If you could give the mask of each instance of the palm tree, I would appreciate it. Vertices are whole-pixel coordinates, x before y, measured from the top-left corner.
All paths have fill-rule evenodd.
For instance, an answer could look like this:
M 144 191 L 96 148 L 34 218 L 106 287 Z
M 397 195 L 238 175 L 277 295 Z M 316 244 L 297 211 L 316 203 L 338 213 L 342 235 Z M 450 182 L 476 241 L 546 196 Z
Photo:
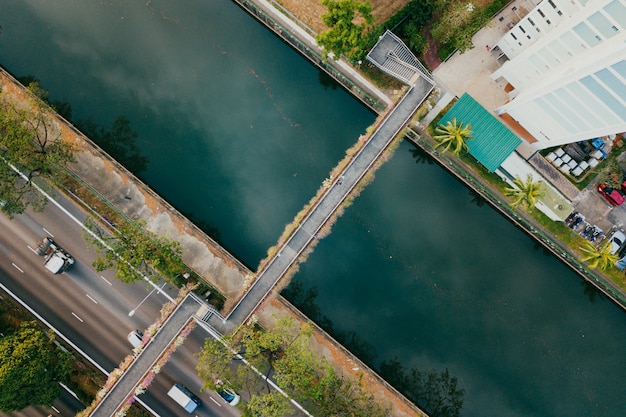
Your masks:
M 469 140 L 473 139 L 471 125 L 465 125 L 464 127 L 462 122 L 458 123 L 455 117 L 444 125 L 438 125 L 435 129 L 436 135 L 432 137 L 439 142 L 435 148 L 436 149 L 441 146 L 445 146 L 444 151 L 450 150 L 454 155 L 458 156 L 462 150 L 470 150 L 466 142 Z
M 532 207 L 539 201 L 537 200 L 545 195 L 545 191 L 542 180 L 534 182 L 531 174 L 530 173 L 524 183 L 518 175 L 513 181 L 513 187 L 507 187 L 504 191 L 505 195 L 514 197 L 514 201 L 510 205 L 516 209 L 525 200 L 529 207 Z
M 612 253 L 611 243 L 607 240 L 602 243 L 598 248 L 589 241 L 584 241 L 583 246 L 579 247 L 585 254 L 579 260 L 582 262 L 587 262 L 589 267 L 593 269 L 598 268 L 601 270 L 605 270 L 616 263 L 618 259 L 618 255 Z

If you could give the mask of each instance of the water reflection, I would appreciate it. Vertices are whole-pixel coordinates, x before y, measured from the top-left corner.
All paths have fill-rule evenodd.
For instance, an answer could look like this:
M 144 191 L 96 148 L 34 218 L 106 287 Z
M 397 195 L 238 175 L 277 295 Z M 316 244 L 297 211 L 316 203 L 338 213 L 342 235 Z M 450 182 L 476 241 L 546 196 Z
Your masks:
M 318 73 L 318 77 L 320 85 L 322 86 L 324 90 L 329 90 L 327 89 L 336 90 L 339 86 L 339 85 L 333 78 L 329 76 L 326 72 L 319 70 Z
M 338 331 L 329 317 L 323 314 L 316 302 L 319 293 L 317 287 L 305 287 L 301 281 L 293 280 L 287 288 L 282 291 L 282 295 L 286 298 L 308 317 L 322 328 L 370 367 L 378 372 L 384 379 L 401 392 L 410 400 L 417 404 L 432 417 L 459 417 L 464 400 L 465 390 L 459 387 L 457 377 L 450 375 L 449 370 L 438 371 L 434 369 L 423 371 L 407 364 L 397 357 L 378 363 L 376 348 L 370 343 L 362 338 L 354 331 Z
M 435 163 L 435 160 L 426 152 L 421 148 L 416 146 L 410 149 L 410 152 L 414 159 L 415 157 L 415 162 L 419 164 L 426 164 L 431 165 Z
M 583 293 L 587 296 L 589 300 L 592 304 L 596 302 L 596 300 L 601 300 L 603 301 L 607 299 L 606 295 L 600 291 L 591 283 L 585 279 L 581 278 L 580 284 L 583 288 Z

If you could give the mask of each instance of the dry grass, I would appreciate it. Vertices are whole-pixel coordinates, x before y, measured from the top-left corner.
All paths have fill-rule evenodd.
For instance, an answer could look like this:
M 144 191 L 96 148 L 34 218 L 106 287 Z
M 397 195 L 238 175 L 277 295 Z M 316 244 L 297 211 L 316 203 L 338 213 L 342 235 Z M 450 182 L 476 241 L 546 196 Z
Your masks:
M 275 0 L 301 21 L 318 33 L 327 29 L 322 21 L 321 16 L 327 12 L 326 8 L 320 4 L 320 0 Z M 387 20 L 409 3 L 409 0 L 370 0 L 373 10 L 373 15 L 375 19 L 375 24 L 379 24 Z

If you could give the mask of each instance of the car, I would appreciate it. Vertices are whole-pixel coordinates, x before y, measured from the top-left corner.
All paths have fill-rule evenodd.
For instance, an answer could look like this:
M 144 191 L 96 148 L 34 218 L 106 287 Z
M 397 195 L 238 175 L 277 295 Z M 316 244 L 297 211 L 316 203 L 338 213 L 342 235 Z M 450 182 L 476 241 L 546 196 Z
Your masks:
M 613 233 L 613 234 L 609 240 L 611 248 L 611 254 L 615 254 L 619 252 L 620 248 L 623 246 L 626 241 L 626 235 L 622 230 L 618 230 Z
M 228 404 L 234 407 L 240 402 L 241 397 L 233 390 L 226 385 L 222 381 L 218 381 L 216 385 L 217 385 L 215 390 L 220 397 Z
M 131 344 L 133 348 L 137 348 L 141 346 L 142 342 L 143 334 L 138 330 L 133 330 L 128 334 L 127 338 L 130 344 Z
M 603 197 L 613 206 L 618 206 L 624 203 L 625 199 L 622 193 L 618 190 L 607 185 L 607 183 L 603 183 L 598 186 L 598 190 Z

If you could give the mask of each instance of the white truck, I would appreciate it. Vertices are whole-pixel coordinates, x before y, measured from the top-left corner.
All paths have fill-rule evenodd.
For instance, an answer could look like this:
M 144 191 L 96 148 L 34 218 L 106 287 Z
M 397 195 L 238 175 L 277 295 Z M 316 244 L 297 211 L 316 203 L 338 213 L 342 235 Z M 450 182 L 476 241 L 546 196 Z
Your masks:
M 54 274 L 59 274 L 63 272 L 73 265 L 75 261 L 73 257 L 54 242 L 50 237 L 46 237 L 37 247 L 37 255 L 45 257 L 44 264 L 45 268 L 52 272 Z
M 200 399 L 189 391 L 185 386 L 179 383 L 175 383 L 168 392 L 167 395 L 179 404 L 183 409 L 189 413 L 193 413 L 196 409 L 201 403 Z

